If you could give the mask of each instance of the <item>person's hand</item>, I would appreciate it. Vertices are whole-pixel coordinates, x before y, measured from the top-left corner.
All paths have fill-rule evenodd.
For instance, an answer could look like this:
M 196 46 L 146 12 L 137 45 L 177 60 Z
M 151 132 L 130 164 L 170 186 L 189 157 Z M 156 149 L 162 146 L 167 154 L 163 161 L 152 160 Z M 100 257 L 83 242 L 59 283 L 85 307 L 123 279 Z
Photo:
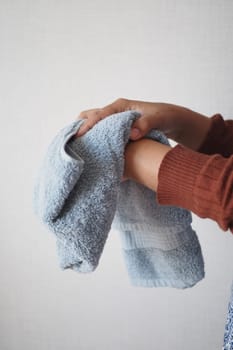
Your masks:
M 142 138 L 147 132 L 153 128 L 161 129 L 162 126 L 161 123 L 162 120 L 158 118 L 158 113 L 161 112 L 164 104 L 160 103 L 155 103 L 124 99 L 125 98 L 120 98 L 112 103 L 102 108 L 94 109 L 87 110 L 80 113 L 78 119 L 86 119 L 85 123 L 81 127 L 78 132 L 77 136 L 81 136 L 87 132 L 91 128 L 99 121 L 113 114 L 118 113 L 125 111 L 133 110 L 139 112 L 141 115 L 140 119 L 136 121 L 133 125 L 131 132 L 131 139 L 136 140 Z
M 195 150 L 199 148 L 205 137 L 210 127 L 210 118 L 183 107 L 166 103 L 148 102 L 125 99 L 121 98 L 102 108 L 94 109 L 81 112 L 78 119 L 86 119 L 85 123 L 81 126 L 76 136 L 82 136 L 99 121 L 113 114 L 129 110 L 134 110 L 140 113 L 141 117 L 134 122 L 132 126 L 130 138 L 133 140 L 138 140 L 144 136 L 152 129 L 158 129 L 165 133 L 167 137 L 175 141 Z

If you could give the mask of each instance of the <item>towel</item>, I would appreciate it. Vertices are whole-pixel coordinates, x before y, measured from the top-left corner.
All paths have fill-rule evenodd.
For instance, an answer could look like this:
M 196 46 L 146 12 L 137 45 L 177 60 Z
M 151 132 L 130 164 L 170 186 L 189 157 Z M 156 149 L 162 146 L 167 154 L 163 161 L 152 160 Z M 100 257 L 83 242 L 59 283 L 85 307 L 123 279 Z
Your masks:
M 228 305 L 227 319 L 226 319 L 224 335 L 223 342 L 224 343 L 222 349 L 223 350 L 233 350 L 233 281 L 231 287 L 230 299 Z
M 147 287 L 167 287 L 184 288 L 191 287 L 204 277 L 204 265 L 203 258 L 199 242 L 196 233 L 191 227 L 192 217 L 189 211 L 179 208 L 171 206 L 162 206 L 157 203 L 155 193 L 149 189 L 134 182 L 130 181 L 121 183 L 116 214 L 114 220 L 113 225 L 120 233 L 125 261 L 128 272 L 132 285 Z
M 154 192 L 132 181 L 121 182 L 124 168 L 124 150 L 129 138 L 131 125 L 140 115 L 133 110 L 109 116 L 98 123 L 84 135 L 77 138 L 73 137 L 82 124 L 83 120 L 76 121 L 68 125 L 57 134 L 49 146 L 36 181 L 34 193 L 34 204 L 35 212 L 42 221 L 56 235 L 57 250 L 60 267 L 64 269 L 69 268 L 81 272 L 92 272 L 97 267 L 112 225 L 120 231 L 124 255 L 129 276 L 133 285 L 148 287 L 157 286 L 168 286 L 178 288 L 184 288 L 192 286 L 204 277 L 204 263 L 198 239 L 191 227 L 191 214 L 184 209 L 157 205 Z M 146 137 L 165 143 L 169 143 L 164 135 L 158 131 L 153 130 Z

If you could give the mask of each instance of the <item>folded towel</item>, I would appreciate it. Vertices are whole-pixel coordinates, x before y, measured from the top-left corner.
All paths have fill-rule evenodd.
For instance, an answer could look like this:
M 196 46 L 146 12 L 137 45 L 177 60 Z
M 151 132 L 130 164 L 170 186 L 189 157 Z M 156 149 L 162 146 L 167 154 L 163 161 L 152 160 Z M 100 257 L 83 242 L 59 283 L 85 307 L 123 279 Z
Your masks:
M 233 281 L 231 287 L 230 299 L 228 305 L 227 319 L 226 319 L 224 336 L 223 341 L 224 344 L 223 345 L 222 350 L 233 350 Z
M 121 183 L 116 214 L 113 224 L 120 232 L 125 260 L 129 276 L 132 284 L 136 286 L 153 287 L 170 286 L 168 287 L 184 288 L 192 286 L 204 277 L 204 265 L 200 245 L 197 237 L 191 226 L 192 218 L 190 212 L 180 208 L 169 206 L 162 206 L 157 203 L 155 193 L 145 187 L 130 181 Z
M 50 144 L 35 185 L 34 200 L 35 212 L 56 236 L 57 248 L 60 266 L 64 269 L 69 268 L 82 272 L 89 272 L 94 270 L 97 266 L 114 219 L 115 226 L 120 230 L 125 258 L 129 274 L 134 285 L 148 286 L 168 286 L 180 288 L 190 287 L 204 277 L 204 266 L 200 246 L 195 233 L 191 227 L 191 214 L 186 210 L 173 207 L 159 206 L 156 202 L 154 193 L 143 186 L 130 181 L 121 183 L 124 166 L 124 148 L 129 139 L 131 125 L 135 119 L 139 117 L 138 112 L 130 111 L 110 116 L 95 125 L 88 133 L 78 138 L 73 137 L 84 121 L 79 120 L 62 129 Z M 165 136 L 157 131 L 153 131 L 146 136 L 167 144 Z

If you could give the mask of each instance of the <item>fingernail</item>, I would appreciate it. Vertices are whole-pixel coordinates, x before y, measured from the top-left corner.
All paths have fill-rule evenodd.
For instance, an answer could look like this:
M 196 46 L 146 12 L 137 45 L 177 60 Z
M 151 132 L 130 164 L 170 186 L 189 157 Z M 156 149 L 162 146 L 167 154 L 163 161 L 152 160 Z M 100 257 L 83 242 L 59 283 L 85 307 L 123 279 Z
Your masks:
M 133 128 L 131 131 L 131 137 L 138 137 L 140 134 L 140 130 L 136 128 Z

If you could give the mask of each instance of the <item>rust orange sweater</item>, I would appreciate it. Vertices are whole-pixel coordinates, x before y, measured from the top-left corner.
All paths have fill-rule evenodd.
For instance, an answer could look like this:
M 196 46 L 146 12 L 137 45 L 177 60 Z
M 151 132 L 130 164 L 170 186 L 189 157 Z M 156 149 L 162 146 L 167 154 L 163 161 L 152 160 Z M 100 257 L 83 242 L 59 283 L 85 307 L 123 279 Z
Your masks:
M 167 153 L 160 166 L 159 173 L 157 194 L 158 202 L 163 205 L 176 205 L 190 210 L 202 218 L 209 218 L 215 220 L 223 230 L 229 229 L 233 232 L 233 120 L 224 120 L 220 114 L 216 114 L 212 118 L 211 126 L 206 138 L 197 153 L 180 145 L 175 146 Z

